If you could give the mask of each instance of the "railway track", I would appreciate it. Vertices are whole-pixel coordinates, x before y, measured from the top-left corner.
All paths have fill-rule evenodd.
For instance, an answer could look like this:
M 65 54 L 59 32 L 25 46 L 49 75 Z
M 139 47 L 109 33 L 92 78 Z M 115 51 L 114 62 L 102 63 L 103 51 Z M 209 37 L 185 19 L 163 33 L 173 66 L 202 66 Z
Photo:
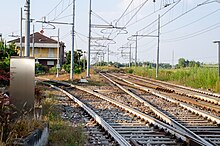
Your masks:
M 206 141 L 210 142 L 211 145 L 220 145 L 220 131 L 219 124 L 217 124 L 210 119 L 208 119 L 202 115 L 199 114 L 194 111 L 186 110 L 188 109 L 180 106 L 179 106 L 178 102 L 172 102 L 168 101 L 163 98 L 159 98 L 158 96 L 153 96 L 153 95 L 136 89 L 131 87 L 131 85 L 123 83 L 124 88 L 118 84 L 116 83 L 122 83 L 120 82 L 115 82 L 108 77 L 114 77 L 112 76 L 106 77 L 106 76 L 102 74 L 103 76 L 117 86 L 122 89 L 123 88 L 126 93 L 130 92 L 130 96 L 132 93 L 134 98 L 139 98 L 139 101 L 143 103 L 148 107 L 152 105 L 161 111 L 172 119 L 172 121 L 178 122 L 181 125 L 193 133 L 197 135 L 201 138 L 206 140 Z M 134 96 L 133 92 L 134 93 L 136 94 Z M 157 115 L 160 116 L 162 115 Z
M 130 75 L 126 74 L 128 77 L 144 83 L 147 83 L 153 85 L 159 89 L 159 90 L 163 91 L 165 88 L 165 92 L 167 90 L 173 92 L 177 94 L 184 95 L 195 98 L 195 99 L 199 99 L 212 103 L 219 105 L 220 105 L 220 94 L 218 93 L 209 92 L 197 89 L 195 89 L 188 87 L 183 86 L 170 83 L 157 80 L 146 78 L 134 75 Z
M 56 104 L 52 106 L 54 107 L 61 111 L 61 118 L 66 121 L 69 126 L 74 127 L 79 126 L 83 126 L 83 129 L 86 136 L 86 140 L 84 145 L 107 145 L 112 146 L 117 145 L 117 142 L 114 141 L 111 136 L 109 136 L 93 118 L 75 102 L 69 98 L 64 94 L 63 93 L 52 88 L 46 87 L 48 91 L 49 90 L 53 95 Z M 50 142 L 49 145 L 51 145 Z
M 174 89 L 187 92 L 187 91 L 189 92 L 190 90 L 192 94 L 201 93 L 198 95 L 209 95 L 210 98 L 210 96 L 212 97 L 216 97 L 220 98 L 220 93 L 215 93 L 202 90 L 192 88 L 184 86 L 174 84 L 166 82 L 153 79 L 145 78 L 140 76 L 129 74 L 131 75 L 127 74 L 125 74 L 132 78 L 142 81 L 147 82 L 147 81 L 151 83 L 154 83 L 156 85 L 163 86 L 165 85 L 167 87 L 174 88 Z
M 119 80 L 123 80 L 128 82 L 131 84 L 133 84 L 148 88 L 148 89 L 154 91 L 152 92 L 157 92 L 164 96 L 171 97 L 172 99 L 180 101 L 185 103 L 190 104 L 195 107 L 199 109 L 204 110 L 209 113 L 214 115 L 218 117 L 220 116 L 220 105 L 219 107 L 220 102 L 220 98 L 216 97 L 217 95 L 216 93 L 215 96 L 200 93 L 185 89 L 179 89 L 178 86 L 176 87 L 165 86 L 165 85 L 164 81 L 163 84 L 158 83 L 155 79 L 154 83 L 153 81 L 145 80 L 141 77 L 141 78 L 134 77 L 129 75 L 119 74 L 109 74 L 116 77 L 117 76 Z M 168 85 L 170 84 L 169 82 Z
M 120 145 L 163 145 L 161 144 L 170 145 L 184 145 L 188 143 L 200 145 L 207 145 L 207 143 L 203 141 L 197 139 L 188 133 L 183 132 L 168 125 L 154 118 L 143 113 L 136 109 L 130 107 L 112 99 L 97 93 L 97 92 L 74 85 L 66 83 L 56 82 L 55 85 L 51 85 L 51 82 L 47 82 L 46 84 L 50 84 L 50 86 L 66 94 L 70 98 L 79 104 L 82 108 L 87 109 L 87 112 L 101 125 L 103 130 L 107 133 Z M 91 109 L 95 109 L 94 111 Z

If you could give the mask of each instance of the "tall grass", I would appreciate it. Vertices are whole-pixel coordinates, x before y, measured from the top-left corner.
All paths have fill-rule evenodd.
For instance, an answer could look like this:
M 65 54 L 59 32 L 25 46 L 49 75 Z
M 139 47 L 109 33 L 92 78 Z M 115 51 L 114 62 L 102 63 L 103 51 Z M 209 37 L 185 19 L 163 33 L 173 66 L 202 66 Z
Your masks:
M 220 92 L 220 81 L 218 77 L 218 70 L 215 68 L 202 68 L 194 67 L 196 68 L 192 68 L 172 69 L 160 69 L 158 79 L 160 80 L 172 82 L 183 85 L 188 86 L 195 88 L 210 89 L 216 92 Z M 135 68 L 127 69 L 125 70 L 129 73 L 132 73 L 140 76 L 152 78 L 155 78 L 155 69 L 150 69 L 141 67 L 137 67 Z

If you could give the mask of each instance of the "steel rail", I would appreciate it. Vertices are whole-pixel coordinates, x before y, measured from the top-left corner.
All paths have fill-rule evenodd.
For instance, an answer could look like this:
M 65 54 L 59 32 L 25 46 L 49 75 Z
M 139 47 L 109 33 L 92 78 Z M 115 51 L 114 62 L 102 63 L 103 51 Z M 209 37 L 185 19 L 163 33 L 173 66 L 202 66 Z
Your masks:
M 127 83 L 132 85 L 138 89 L 145 91 L 151 94 L 164 99 L 171 102 L 178 104 L 182 107 L 187 109 L 191 111 L 204 117 L 206 117 L 212 121 L 213 122 L 217 122 L 215 123 L 220 124 L 220 118 L 216 116 L 210 114 L 201 110 L 195 108 L 182 102 L 178 101 L 174 99 L 170 99 L 172 98 L 159 94 L 161 93 L 156 92 L 151 89 L 141 86 L 126 80 L 117 76 L 107 73 L 107 74 L 116 78 Z
M 129 91 L 117 83 L 113 81 L 113 80 L 101 73 L 99 74 L 101 75 L 115 85 L 126 93 L 133 97 L 142 103 L 146 106 L 150 108 L 155 114 L 161 118 L 167 123 L 171 125 L 175 128 L 176 128 L 181 131 L 187 135 L 187 134 L 192 136 L 192 140 L 193 140 L 198 143 L 202 143 L 202 144 L 207 146 L 210 145 L 210 146 L 213 144 L 211 144 L 207 141 L 196 134 L 188 129 L 184 126 L 179 123 L 162 112 L 158 109 L 153 106 L 146 101 L 141 98 L 135 94 Z
M 98 115 L 90 108 L 78 99 L 66 91 L 60 88 L 55 86 L 48 83 L 42 82 L 42 83 L 46 84 L 59 91 L 65 94 L 71 99 L 75 102 L 87 112 L 92 117 L 107 131 L 108 131 L 109 134 L 117 141 L 119 145 L 124 146 L 131 146 L 127 140 L 123 137 L 113 128 L 104 120 Z M 51 81 L 53 80 L 48 80 Z M 59 83 L 61 83 L 60 81 Z
M 130 76 L 132 78 L 136 79 L 140 81 L 146 82 L 156 82 L 160 84 L 164 84 L 162 85 L 156 85 L 159 86 L 163 86 L 161 87 L 166 88 L 170 90 L 175 90 L 176 95 L 177 94 L 181 94 L 181 92 L 177 91 L 174 89 L 170 87 L 163 87 L 166 85 L 175 87 L 181 89 L 179 90 L 185 89 L 183 90 L 188 90 L 192 92 L 196 92 L 201 94 L 205 94 L 206 96 L 204 96 L 196 94 L 185 93 L 186 96 L 195 98 L 209 102 L 214 103 L 220 105 L 220 99 L 214 95 L 208 94 L 208 92 L 206 93 L 198 92 L 193 90 L 198 90 L 196 89 L 195 89 L 187 87 L 181 86 L 180 88 L 180 85 L 175 85 L 170 83 L 166 83 L 161 81 L 155 80 L 155 81 L 151 79 L 144 79 L 143 77 L 139 77 L 134 75 L 127 75 Z M 208 95 L 212 97 L 205 97 Z M 151 83 L 153 84 L 155 83 Z
M 135 115 L 143 120 L 147 121 L 152 124 L 159 127 L 160 128 L 165 130 L 163 131 L 166 131 L 174 135 L 179 138 L 180 138 L 184 141 L 188 142 L 194 139 L 192 136 L 187 134 L 188 133 L 183 133 L 183 132 L 169 125 L 158 120 L 143 113 L 130 107 L 123 104 L 119 102 L 109 98 L 103 95 L 97 93 L 89 89 L 75 85 L 73 85 L 69 83 L 58 81 L 51 80 L 47 79 L 49 81 L 56 82 L 54 83 L 59 83 L 64 85 L 71 86 L 72 87 L 88 93 L 98 97 L 112 103 L 121 108 Z M 209 145 L 208 143 L 204 144 L 205 143 L 198 140 L 197 139 L 197 143 L 204 146 L 208 144 Z
M 204 94 L 213 96 L 218 97 L 220 98 L 220 94 L 219 93 L 215 93 L 204 91 L 198 89 L 190 88 L 192 87 L 187 87 L 180 85 L 178 85 L 162 81 L 151 79 L 149 79 L 135 75 L 129 75 L 137 78 L 140 78 L 145 79 L 155 82 L 162 83 L 163 84 L 172 86 L 188 90 Z

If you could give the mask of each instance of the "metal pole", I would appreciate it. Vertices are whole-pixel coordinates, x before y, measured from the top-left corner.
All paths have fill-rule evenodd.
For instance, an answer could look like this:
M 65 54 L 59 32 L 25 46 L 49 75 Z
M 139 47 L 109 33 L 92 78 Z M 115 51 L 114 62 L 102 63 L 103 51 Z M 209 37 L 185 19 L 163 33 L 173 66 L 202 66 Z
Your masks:
M 20 18 L 21 16 L 20 21 L 20 57 L 22 57 L 22 21 L 23 17 L 22 19 L 23 15 L 22 12 L 23 14 L 22 10 L 23 11 L 21 7 L 21 14 Z
M 173 49 L 172 56 L 172 68 L 175 68 L 174 63 L 174 51 Z
M 34 58 L 34 48 L 35 50 L 34 45 L 35 44 L 34 37 L 35 37 L 34 34 L 35 29 L 35 25 L 33 23 L 33 29 L 32 42 L 32 55 Z
M 75 28 L 75 0 L 73 0 L 73 18 L 72 33 L 72 42 L 71 57 L 71 61 L 70 76 L 70 80 L 73 80 L 74 76 L 74 43 L 75 31 L 74 33 L 75 29 L 74 26 Z
M 109 64 L 109 44 L 108 46 L 108 66 Z
M 220 41 L 218 41 L 213 43 L 217 43 L 218 45 L 218 75 L 220 80 Z
M 160 15 L 158 15 L 158 42 L 157 51 L 157 55 L 156 68 L 156 78 L 158 78 L 159 68 L 159 51 L 160 45 L 159 47 L 160 41 Z
M 25 57 L 29 57 L 30 55 L 30 0 L 26 0 L 25 10 L 26 14 L 25 27 L 25 50 L 24 55 Z
M 90 0 L 89 5 L 89 34 L 88 47 L 88 51 L 87 56 L 88 54 L 87 59 L 87 77 L 90 78 L 90 54 L 91 40 L 91 21 L 92 7 L 91 0 Z
M 56 77 L 59 77 L 60 61 L 60 52 L 59 54 L 60 50 L 60 39 L 59 38 L 60 34 L 60 30 L 58 27 L 58 37 L 57 50 L 57 72 Z
M 131 66 L 131 45 L 130 43 L 130 47 L 129 58 L 129 69 Z
M 212 43 L 217 43 L 218 45 L 218 74 L 220 80 L 220 41 L 215 41 Z
M 86 60 L 85 54 L 86 52 L 84 50 L 83 55 L 84 55 L 83 66 L 83 70 L 85 70 L 85 58 Z
M 218 43 L 218 55 L 219 53 L 218 58 L 218 74 L 220 79 L 220 40 Z
M 103 58 L 102 62 L 104 63 L 105 59 L 105 54 L 106 53 L 102 52 L 102 60 Z
M 138 41 L 138 32 L 136 35 L 136 41 L 135 54 L 135 67 L 137 67 L 137 53 Z
M 218 74 L 220 79 L 220 42 L 218 42 L 218 52 L 219 50 L 218 54 L 219 52 L 218 59 L 219 59 L 218 62 Z

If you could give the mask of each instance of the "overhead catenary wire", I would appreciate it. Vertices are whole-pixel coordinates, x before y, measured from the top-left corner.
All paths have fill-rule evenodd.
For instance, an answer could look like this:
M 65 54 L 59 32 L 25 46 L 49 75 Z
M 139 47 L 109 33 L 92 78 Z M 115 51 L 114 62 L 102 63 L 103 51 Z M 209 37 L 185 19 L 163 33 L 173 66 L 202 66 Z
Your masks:
M 161 19 L 163 17 L 174 8 L 183 0 L 179 0 L 179 1 L 174 4 L 176 5 L 174 5 L 166 11 L 161 15 Z M 138 33 L 142 31 L 150 26 L 158 21 L 158 19 L 156 19 L 149 24 L 143 28 L 137 31 Z
M 76 32 L 75 31 L 76 36 L 84 43 L 87 44 L 88 42 L 81 38 L 80 34 Z
M 145 0 L 135 13 L 127 22 L 123 27 L 126 27 L 133 19 L 143 7 L 148 1 L 149 0 Z M 120 33 L 122 30 L 119 30 L 119 33 L 115 35 L 112 39 L 114 40 Z M 111 33 L 109 36 L 112 35 Z M 108 43 L 107 45 L 109 45 Z
M 143 17 L 131 24 L 126 27 L 129 27 L 145 19 L 158 12 L 162 10 L 163 9 L 167 8 L 168 7 L 164 7 L 160 8 L 149 14 Z M 176 3 L 176 6 L 181 0 L 176 1 L 178 2 L 173 2 Z M 157 20 L 158 19 L 154 20 L 157 21 Z M 170 11 L 169 9 L 168 11 Z M 175 6 L 175 5 L 174 4 L 174 6 Z M 171 9 L 172 9 L 172 8 L 171 7 Z
M 44 16 L 49 16 L 52 12 L 56 10 L 57 8 L 64 0 L 61 0 L 50 12 L 46 15 Z
M 170 21 L 161 26 L 160 28 L 164 27 L 174 21 L 188 13 L 194 10 L 200 6 L 204 4 L 210 0 L 207 0 L 205 1 L 199 5 L 198 5 L 195 7 L 194 7 L 191 9 L 182 14 Z M 147 34 L 152 34 L 154 32 L 158 30 L 159 29 L 156 29 L 154 30 Z M 216 28 L 218 28 L 218 25 L 217 27 L 210 29 L 212 30 Z M 208 31 L 202 32 L 201 33 L 204 33 L 211 30 L 206 30 Z M 200 33 L 195 35 L 194 36 L 201 34 Z M 164 16 L 166 13 L 165 11 Z
M 168 22 L 160 26 L 162 27 L 159 28 L 162 28 L 173 22 L 187 14 L 191 12 L 204 4 L 210 0 L 207 0 L 205 1 L 199 5 L 197 5 L 189 10 L 181 14 Z M 157 31 L 159 29 L 156 29 L 152 31 L 147 34 L 152 34 L 152 33 Z
M 74 3 L 72 2 L 70 3 L 57 15 L 51 20 L 48 21 L 54 21 L 63 13 Z
M 131 0 L 131 1 L 125 10 L 119 18 L 115 23 L 117 26 L 117 24 L 122 18 L 128 10 L 134 1 L 135 0 Z
M 111 23 L 110 23 L 98 14 L 93 11 L 92 10 L 92 15 L 93 15 L 101 20 L 107 24 L 111 25 Z
M 187 24 L 180 27 L 176 28 L 175 29 L 164 32 L 161 34 L 165 34 L 169 33 L 174 32 L 181 29 L 191 25 L 204 19 L 217 12 L 220 11 L 220 9 L 218 9 L 214 11 L 198 19 Z
M 220 27 L 220 22 L 219 22 L 215 24 L 207 27 L 199 31 L 195 32 L 192 33 L 187 35 L 175 38 L 169 39 L 164 40 L 164 41 L 171 42 L 175 41 L 179 41 L 192 38 L 197 36 L 208 32 L 216 29 Z
M 174 5 L 161 15 L 162 18 L 164 16 L 176 6 L 180 3 L 181 0 L 179 0 L 174 4 L 176 5 Z M 137 33 L 139 33 L 145 29 L 152 25 L 158 21 L 158 19 L 156 19 L 149 24 L 143 28 L 137 31 Z M 125 44 L 123 45 L 126 45 L 130 43 L 130 42 L 130 41 Z M 142 37 L 139 37 L 138 40 L 142 39 Z M 131 44 L 134 44 L 136 42 L 132 42 Z M 157 32 L 157 29 L 156 30 Z M 154 31 L 155 33 L 155 30 Z M 143 32 L 143 34 L 144 34 L 144 33 Z M 150 34 L 150 33 L 149 32 L 149 34 Z

